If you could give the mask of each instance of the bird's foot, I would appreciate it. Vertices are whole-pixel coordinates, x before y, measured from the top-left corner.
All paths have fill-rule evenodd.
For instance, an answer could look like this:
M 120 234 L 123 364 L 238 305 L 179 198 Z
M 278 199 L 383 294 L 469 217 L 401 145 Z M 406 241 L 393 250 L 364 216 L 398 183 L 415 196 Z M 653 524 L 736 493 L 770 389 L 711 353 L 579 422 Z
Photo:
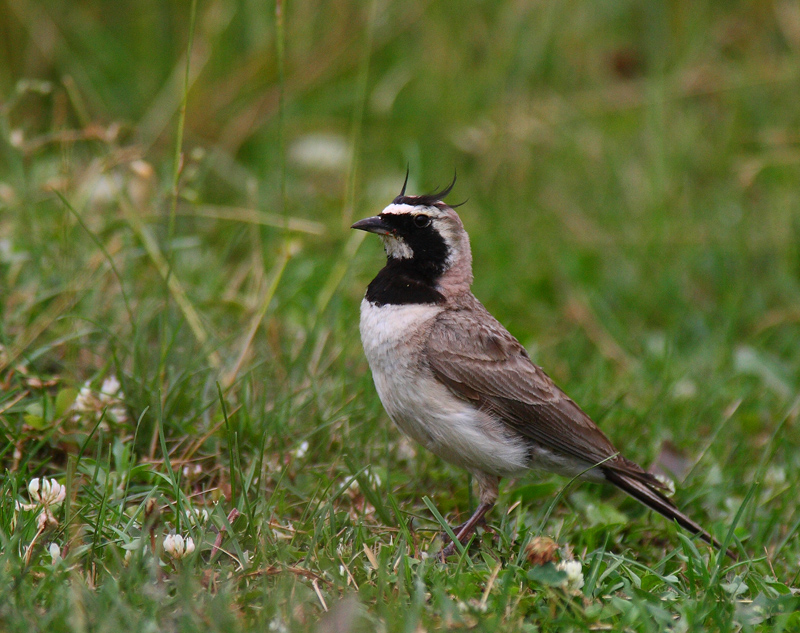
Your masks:
M 478 527 L 488 530 L 490 529 L 487 525 L 485 517 L 481 517 L 471 525 L 469 520 L 457 526 L 451 528 L 452 532 L 456 535 L 457 539 L 462 545 L 466 545 L 476 531 Z M 444 531 L 441 534 L 442 541 L 449 542 L 442 550 L 441 555 L 443 561 L 448 557 L 454 555 L 457 549 L 455 542 L 450 537 L 448 532 Z
M 453 530 L 457 540 L 462 544 L 466 544 L 475 532 L 478 525 L 485 525 L 484 515 L 491 509 L 493 503 L 487 502 L 482 502 L 472 516 L 465 523 Z M 441 552 L 442 562 L 449 556 L 455 553 L 456 547 L 455 540 L 446 546 Z
M 451 541 L 449 544 L 440 551 L 441 562 L 445 562 L 447 558 L 455 554 L 455 542 Z

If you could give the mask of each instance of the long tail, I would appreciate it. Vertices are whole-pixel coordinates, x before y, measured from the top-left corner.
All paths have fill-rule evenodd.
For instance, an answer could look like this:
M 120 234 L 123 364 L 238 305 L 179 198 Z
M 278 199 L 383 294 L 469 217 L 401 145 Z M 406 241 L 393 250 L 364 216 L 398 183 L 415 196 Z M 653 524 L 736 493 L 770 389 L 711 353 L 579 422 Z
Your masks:
M 676 521 L 680 526 L 692 533 L 698 535 L 705 541 L 719 550 L 723 549 L 721 543 L 697 523 L 679 510 L 672 501 L 656 488 L 656 479 L 652 485 L 640 478 L 632 477 L 613 469 L 603 469 L 607 481 L 613 484 L 646 506 L 670 520 Z M 738 560 L 738 554 L 729 548 L 726 553 L 733 561 Z

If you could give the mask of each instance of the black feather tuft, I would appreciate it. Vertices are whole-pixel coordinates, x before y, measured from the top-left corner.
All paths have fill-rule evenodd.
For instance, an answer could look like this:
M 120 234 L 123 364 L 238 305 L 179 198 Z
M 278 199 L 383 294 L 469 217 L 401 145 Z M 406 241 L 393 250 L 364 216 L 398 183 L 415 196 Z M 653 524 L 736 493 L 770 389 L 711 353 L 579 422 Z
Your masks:
M 393 200 L 393 204 L 405 204 L 411 206 L 435 206 L 438 204 L 443 204 L 442 201 L 452 190 L 456 182 L 457 174 L 454 169 L 454 177 L 450 184 L 441 190 L 430 193 L 417 196 L 409 196 L 405 195 L 405 191 L 408 177 L 408 170 L 406 177 L 401 193 Z
M 408 181 L 410 170 L 409 166 L 407 164 L 407 169 L 403 185 L 400 193 L 398 197 L 399 198 L 405 197 L 405 193 Z

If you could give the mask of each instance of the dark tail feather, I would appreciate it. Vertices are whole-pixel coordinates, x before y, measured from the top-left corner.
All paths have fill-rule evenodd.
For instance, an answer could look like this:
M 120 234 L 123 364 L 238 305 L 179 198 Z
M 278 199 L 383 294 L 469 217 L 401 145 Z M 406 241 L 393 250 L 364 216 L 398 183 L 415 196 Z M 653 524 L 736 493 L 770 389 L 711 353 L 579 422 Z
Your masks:
M 654 487 L 640 480 L 608 468 L 604 473 L 607 480 L 646 506 L 670 520 L 676 521 L 679 525 L 692 533 L 698 535 L 705 541 L 719 550 L 722 550 L 722 544 L 698 524 L 679 510 L 670 499 Z M 733 561 L 738 560 L 738 556 L 733 550 L 729 549 L 725 552 Z

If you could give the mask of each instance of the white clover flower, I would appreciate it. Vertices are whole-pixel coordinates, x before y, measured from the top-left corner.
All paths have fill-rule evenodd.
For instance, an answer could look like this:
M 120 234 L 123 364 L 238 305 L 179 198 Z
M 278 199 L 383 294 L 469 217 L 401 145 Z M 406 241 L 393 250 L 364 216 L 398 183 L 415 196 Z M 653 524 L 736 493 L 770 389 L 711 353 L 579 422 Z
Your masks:
M 209 512 L 204 508 L 186 507 L 184 514 L 189 524 L 193 526 L 203 525 L 207 523 L 209 519 Z
M 124 394 L 120 390 L 121 384 L 114 374 L 103 380 L 103 382 L 100 391 L 100 397 L 101 401 L 109 401 L 116 397 L 124 397 Z
M 37 516 L 37 528 L 39 532 L 43 532 L 47 527 L 55 527 L 59 524 L 55 518 L 48 508 L 46 508 Z
M 576 560 L 572 560 L 568 561 L 564 561 L 556 565 L 557 569 L 565 572 L 567 577 L 562 586 L 570 592 L 573 593 L 578 593 L 584 584 L 584 579 L 582 571 L 582 566 L 580 562 Z
M 181 559 L 191 554 L 195 549 L 195 545 L 192 537 L 188 537 L 185 539 L 180 535 L 169 534 L 164 539 L 163 546 L 165 551 L 174 559 Z
M 40 478 L 34 478 L 29 483 L 27 487 L 29 495 L 33 503 L 25 504 L 15 501 L 15 512 L 12 517 L 11 526 L 12 532 L 16 527 L 17 513 L 21 510 L 27 511 L 41 509 L 36 519 L 38 533 L 28 548 L 25 559 L 29 560 L 34 544 L 41 533 L 47 528 L 57 526 L 58 522 L 51 511 L 51 507 L 61 504 L 66 497 L 66 488 L 53 479 Z
M 121 384 L 114 374 L 104 379 L 98 393 L 93 391 L 88 380 L 80 390 L 71 408 L 74 412 L 73 421 L 77 423 L 84 414 L 97 420 L 105 409 L 107 416 L 117 423 L 125 423 L 127 419 L 127 412 L 123 404 L 124 394 L 120 389 Z
M 66 488 L 53 479 L 42 478 L 41 482 L 39 478 L 33 478 L 28 485 L 28 491 L 31 498 L 43 506 L 48 507 L 58 505 L 65 499 L 66 492 Z
M 168 534 L 164 539 L 163 543 L 163 547 L 164 551 L 173 556 L 176 552 L 178 545 L 178 539 L 179 539 L 181 554 L 182 556 L 183 550 L 183 538 L 178 535 Z
M 303 441 L 293 452 L 293 454 L 296 459 L 300 459 L 304 457 L 307 453 L 309 448 L 309 441 Z
M 360 493 L 360 486 L 356 478 L 354 477 L 349 480 L 344 481 L 340 484 L 339 489 L 345 489 L 353 493 Z
M 191 482 L 199 478 L 203 473 L 203 467 L 199 464 L 186 464 L 183 469 L 183 476 Z
M 111 416 L 117 423 L 122 424 L 128 420 L 126 408 L 121 404 L 116 404 L 108 409 L 108 412 Z
M 15 501 L 15 511 L 18 512 L 22 510 L 27 511 L 32 510 L 40 506 L 36 503 L 24 504 L 18 501 Z
M 48 551 L 50 555 L 52 564 L 55 565 L 62 560 L 61 552 L 60 548 L 57 543 L 51 542 L 48 548 Z
M 285 623 L 280 618 L 276 616 L 273 620 L 270 621 L 268 627 L 268 631 L 279 633 L 289 633 L 289 629 Z
M 94 410 L 93 400 L 93 396 L 88 380 L 80 390 L 72 407 L 76 412 L 80 413 L 92 411 Z

